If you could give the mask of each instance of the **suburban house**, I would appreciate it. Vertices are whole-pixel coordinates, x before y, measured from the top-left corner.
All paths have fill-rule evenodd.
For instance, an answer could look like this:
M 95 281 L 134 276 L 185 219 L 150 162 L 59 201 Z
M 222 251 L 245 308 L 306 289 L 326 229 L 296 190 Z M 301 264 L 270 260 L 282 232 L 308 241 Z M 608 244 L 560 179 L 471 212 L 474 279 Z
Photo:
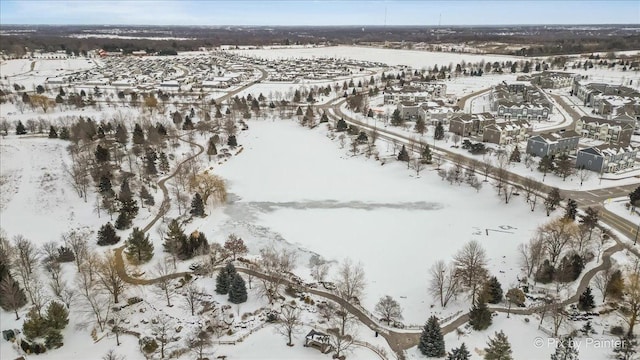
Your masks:
M 603 97 L 612 96 L 624 98 L 640 98 L 640 92 L 626 86 L 620 85 L 601 83 L 587 83 L 579 81 L 577 77 L 572 84 L 572 94 L 582 100 L 584 105 L 587 105 L 594 108 L 597 108 L 598 97 L 602 98 Z
M 497 112 L 497 116 L 506 119 L 525 119 L 530 120 L 535 119 L 539 120 L 548 119 L 553 107 L 542 92 L 537 88 L 527 85 L 523 82 L 517 82 L 508 84 L 504 82 L 493 88 L 490 94 L 491 110 Z
M 532 74 L 527 78 L 531 81 L 531 84 L 539 86 L 542 88 L 551 88 L 551 89 L 567 87 L 571 87 L 574 81 L 580 78 L 580 75 L 574 73 L 558 71 L 544 71 L 540 73 Z
M 492 114 L 488 113 L 469 114 L 463 113 L 458 113 L 449 118 L 449 131 L 455 134 L 466 137 L 481 134 L 486 126 L 496 123 L 495 118 Z
M 631 97 L 625 97 L 609 95 L 595 95 L 592 102 L 594 110 L 596 114 L 603 115 L 629 114 L 640 117 L 640 97 L 633 98 Z
M 635 126 L 635 121 L 629 117 L 622 117 L 611 119 L 607 119 L 585 116 L 584 116 L 576 121 L 574 130 L 583 137 L 603 141 L 613 145 L 626 146 L 630 144 L 632 134 L 633 134 Z
M 605 144 L 603 145 L 591 147 L 579 150 L 577 154 L 576 163 L 576 168 L 584 168 L 601 173 L 606 173 L 615 172 L 626 169 L 633 168 L 636 162 L 636 158 L 638 154 L 638 148 L 633 148 L 630 146 L 616 147 Z
M 579 134 L 574 131 L 566 131 L 562 133 L 551 133 L 535 135 L 530 137 L 527 142 L 526 153 L 539 157 L 549 156 L 561 154 L 574 154 L 578 146 L 580 138 Z
M 457 106 L 448 106 L 441 100 L 434 100 L 420 103 L 410 102 L 399 102 L 396 107 L 399 112 L 402 119 L 406 121 L 414 121 L 419 118 L 424 120 L 427 122 L 441 122 L 445 123 L 453 113 L 459 109 Z
M 525 120 L 517 120 L 515 121 L 509 121 L 498 123 L 494 123 L 484 127 L 483 132 L 483 142 L 488 142 L 503 145 L 526 140 L 529 136 L 530 123 Z
M 427 83 L 421 84 L 392 89 L 385 89 L 383 97 L 385 104 L 397 105 L 402 102 L 410 102 L 421 103 L 429 100 L 433 98 L 440 98 L 446 96 L 446 84 L 442 83 Z
M 332 347 L 330 344 L 330 339 L 329 335 L 312 329 L 305 337 L 305 342 L 304 347 L 313 347 L 319 349 L 323 353 L 327 353 L 331 351 Z

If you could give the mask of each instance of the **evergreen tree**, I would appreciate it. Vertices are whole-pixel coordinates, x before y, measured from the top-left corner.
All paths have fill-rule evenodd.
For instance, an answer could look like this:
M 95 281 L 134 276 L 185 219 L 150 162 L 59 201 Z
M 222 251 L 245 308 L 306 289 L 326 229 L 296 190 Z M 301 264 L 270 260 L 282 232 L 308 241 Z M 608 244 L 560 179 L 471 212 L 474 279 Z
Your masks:
M 149 239 L 149 235 L 140 230 L 136 226 L 133 230 L 126 242 L 126 248 L 125 250 L 129 259 L 137 263 L 143 263 L 148 261 L 152 258 L 154 249 L 153 245 Z
M 336 127 L 336 131 L 339 132 L 346 131 L 348 127 L 347 123 L 341 118 L 342 119 L 338 120 Z
M 217 150 L 214 137 L 211 137 L 208 142 L 207 155 L 211 156 L 213 155 L 217 155 Z
M 135 124 L 132 137 L 132 142 L 137 145 L 139 145 L 144 144 L 145 140 L 144 133 L 142 128 L 139 124 Z
M 459 348 L 453 348 L 449 354 L 448 355 L 447 360 L 469 360 L 471 355 L 467 348 L 466 347 L 465 343 L 462 343 Z
M 51 124 L 48 137 L 51 138 L 58 138 L 58 135 L 56 130 L 54 126 L 52 125 Z
M 23 324 L 23 332 L 27 339 L 33 339 L 44 336 L 47 332 L 48 326 L 46 319 L 39 314 L 35 307 L 32 307 L 29 311 L 25 320 Z
M 501 289 L 501 285 L 496 276 L 488 278 L 490 279 L 485 283 L 484 294 L 488 303 L 497 304 L 501 302 L 503 297 L 503 290 Z
M 63 336 L 60 330 L 49 328 L 45 337 L 45 346 L 49 349 L 54 349 L 63 346 Z
M 146 187 L 143 185 L 140 190 L 140 197 L 144 203 L 145 204 L 149 206 L 153 206 L 155 203 L 154 197 L 150 194 Z
M 399 126 L 403 124 L 403 122 L 404 122 L 400 112 L 397 108 L 392 114 L 391 123 L 394 126 Z
M 546 175 L 546 173 L 555 171 L 555 165 L 553 156 L 544 155 L 541 159 L 538 165 L 538 170 L 542 172 Z
M 638 207 L 640 207 L 640 186 L 638 186 L 634 191 L 629 194 L 629 197 L 630 203 L 633 208 Z
M 634 355 L 637 351 L 636 350 L 638 343 L 636 339 L 632 336 L 624 336 L 619 339 L 621 340 L 617 342 L 613 351 L 615 355 L 615 359 L 620 360 L 630 360 L 635 359 Z
M 606 294 L 611 297 L 617 299 L 621 298 L 623 296 L 624 286 L 624 282 L 622 276 L 621 270 L 615 270 L 611 277 L 611 279 L 606 289 Z
M 556 170 L 557 174 L 561 176 L 564 182 L 567 177 L 573 173 L 574 164 L 567 154 L 561 154 L 556 160 Z
M 204 217 L 205 215 L 204 208 L 204 204 L 201 195 L 198 193 L 196 193 L 193 198 L 192 202 L 191 203 L 191 209 L 190 211 L 191 215 L 200 217 Z
M 398 160 L 408 162 L 410 159 L 408 152 L 406 150 L 405 145 L 403 145 L 398 155 Z
M 235 135 L 232 135 L 228 137 L 227 145 L 232 148 L 236 147 L 238 146 L 237 142 L 236 137 Z
M 426 124 L 424 119 L 421 118 L 423 117 L 418 117 L 415 124 L 414 130 L 420 134 L 424 134 L 426 130 Z
M 300 91 L 296 89 L 294 96 L 292 101 L 295 103 L 299 103 L 301 100 L 301 96 Z
M 151 175 L 155 175 L 157 174 L 157 170 L 156 165 L 157 155 L 156 151 L 152 148 L 151 147 L 147 147 L 145 153 L 145 170 L 146 174 Z
M 438 123 L 436 126 L 434 133 L 434 139 L 437 140 L 442 140 L 444 137 L 444 128 L 442 124 L 442 122 L 438 122 Z
M 482 299 L 477 299 L 469 313 L 469 323 L 474 330 L 483 330 L 488 328 L 492 323 L 492 317 L 491 312 L 488 308 L 486 302 Z
M 100 139 L 104 139 L 106 135 L 105 136 L 105 132 L 102 126 L 99 126 L 97 130 L 97 137 Z
M 94 154 L 95 156 L 96 162 L 101 163 L 106 162 L 110 160 L 110 153 L 108 149 L 98 144 L 96 147 Z
M 182 227 L 179 223 L 177 219 L 172 219 L 168 226 L 167 231 L 163 245 L 164 251 L 170 253 L 175 256 L 179 256 L 182 252 L 182 248 L 186 242 L 187 238 Z
M 107 245 L 112 245 L 117 243 L 120 241 L 120 237 L 116 234 L 114 226 L 109 222 L 99 228 L 97 236 L 97 244 L 102 246 Z
M 494 337 L 489 339 L 488 346 L 485 350 L 484 360 L 513 360 L 511 346 L 506 335 L 501 330 L 500 332 L 496 332 Z
M 570 336 L 566 336 L 561 339 L 556 348 L 554 353 L 550 355 L 551 360 L 579 360 L 578 351 L 574 346 L 573 340 Z
M 60 132 L 59 134 L 59 138 L 62 140 L 69 140 L 70 137 L 68 128 L 66 127 L 62 127 Z
M 428 320 L 424 327 L 419 341 L 418 348 L 422 354 L 428 357 L 442 357 L 446 356 L 444 339 L 438 320 L 435 316 L 431 316 Z
M 28 302 L 24 292 L 20 287 L 19 283 L 15 281 L 8 271 L 8 265 L 4 262 L 5 260 L 0 259 L 0 308 L 1 308 L 7 311 L 14 311 L 17 320 L 19 319 L 18 310 Z
M 181 258 L 186 259 L 192 258 L 192 257 L 201 252 L 208 253 L 209 247 L 208 242 L 204 233 L 197 231 L 192 232 L 182 246 L 181 245 L 180 254 Z
M 576 201 L 572 199 L 568 199 L 568 201 L 565 210 L 564 218 L 568 220 L 575 221 L 575 220 L 577 213 L 577 203 Z
M 118 142 L 121 146 L 126 147 L 126 146 L 128 142 L 128 133 L 125 126 L 121 124 L 117 124 L 116 129 L 115 136 L 116 142 Z
M 65 305 L 56 301 L 49 302 L 46 312 L 46 318 L 47 326 L 53 329 L 60 330 L 64 329 L 67 325 L 69 321 L 68 317 L 69 313 Z
M 121 203 L 119 216 L 116 220 L 115 225 L 116 229 L 123 230 L 129 228 L 131 225 L 133 220 L 137 214 L 139 210 L 138 205 L 136 200 L 129 196 L 124 198 L 122 190 L 120 194 L 120 199 Z
M 320 123 L 325 123 L 329 121 L 327 120 L 329 120 L 327 115 L 326 112 L 323 112 L 322 117 L 321 115 Z
M 26 129 L 23 123 L 19 120 L 18 121 L 16 125 L 16 135 L 23 135 L 27 133 Z
M 228 291 L 229 295 L 229 301 L 234 304 L 239 304 L 247 301 L 247 292 L 245 282 L 240 274 L 236 273 L 231 280 L 230 286 Z
M 165 126 L 161 123 L 158 122 L 156 125 L 156 132 L 161 136 L 165 136 L 167 135 L 167 131 Z M 207 114 L 208 116 L 208 113 Z
M 549 216 L 551 211 L 555 210 L 557 206 L 558 206 L 562 199 L 560 195 L 559 189 L 555 187 L 551 189 L 544 202 L 546 210 L 547 210 L 547 216 Z
M 225 268 L 221 269 L 218 274 L 216 278 L 216 287 L 215 291 L 219 294 L 227 294 L 231 285 L 231 280 L 235 277 L 236 273 L 235 268 L 231 262 L 228 262 Z
M 430 164 L 432 161 L 432 154 L 430 148 L 428 144 L 425 144 L 421 152 L 421 157 L 422 161 L 428 164 Z
M 194 125 L 190 116 L 188 114 L 186 117 L 185 115 L 185 120 L 182 126 L 182 129 L 185 130 L 193 130 L 194 126 Z
M 101 195 L 109 197 L 113 197 L 115 196 L 115 192 L 113 190 L 111 181 L 108 176 L 102 175 L 99 181 L 98 189 Z
M 159 157 L 159 168 L 162 173 L 167 173 L 170 169 L 170 167 L 166 153 L 162 152 L 160 152 Z
M 580 295 L 578 303 L 578 308 L 583 311 L 588 311 L 594 308 L 595 307 L 594 298 L 590 287 L 587 287 L 584 292 Z
M 519 149 L 520 148 L 516 145 L 510 156 L 509 162 L 521 162 L 521 155 Z

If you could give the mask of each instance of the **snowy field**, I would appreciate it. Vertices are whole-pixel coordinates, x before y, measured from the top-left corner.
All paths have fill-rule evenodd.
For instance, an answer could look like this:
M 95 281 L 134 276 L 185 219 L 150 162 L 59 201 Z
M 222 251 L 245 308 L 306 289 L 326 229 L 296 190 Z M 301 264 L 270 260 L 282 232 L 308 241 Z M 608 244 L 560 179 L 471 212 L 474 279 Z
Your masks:
M 392 66 L 397 65 L 404 65 L 419 69 L 443 65 L 455 64 L 464 61 L 468 63 L 474 63 L 482 61 L 489 62 L 515 60 L 522 60 L 526 59 L 522 57 L 495 55 L 482 55 L 451 53 L 433 52 L 413 50 L 400 50 L 364 47 L 340 46 L 334 47 L 326 47 L 295 49 L 263 49 L 241 50 L 229 50 L 230 52 L 251 57 L 270 59 L 283 59 L 304 58 L 323 57 L 346 58 L 364 61 L 372 61 L 385 63 Z
M 632 223 L 640 223 L 640 209 L 632 210 L 625 205 L 629 203 L 629 197 L 623 197 L 619 198 L 615 198 L 610 200 L 605 203 L 605 208 L 619 216 L 624 218 Z
M 235 228 L 246 241 L 252 238 L 261 244 L 265 234 L 294 245 L 300 249 L 318 253 L 329 260 L 339 262 L 348 257 L 363 263 L 369 283 L 362 304 L 371 311 L 380 296 L 388 294 L 399 300 L 404 309 L 405 323 L 422 324 L 432 313 L 429 309 L 433 302 L 427 292 L 429 267 L 438 259 L 449 260 L 466 241 L 476 239 L 486 247 L 490 260 L 490 270 L 506 287 L 515 284 L 518 268 L 515 253 L 518 244 L 528 240 L 538 225 L 547 219 L 542 211 L 532 213 L 518 198 L 506 206 L 488 186 L 478 193 L 468 186 L 453 186 L 441 181 L 434 171 L 426 170 L 419 179 L 402 164 L 393 162 L 384 166 L 363 157 L 352 157 L 337 144 L 322 135 L 326 130 L 309 131 L 290 121 L 251 121 L 243 153 L 215 171 L 227 179 L 229 192 L 237 199 L 226 213 L 233 212 L 232 224 L 217 225 L 223 228 Z M 301 261 L 297 274 L 309 278 L 306 263 Z M 260 248 L 251 240 L 248 248 L 255 253 Z M 468 305 L 467 299 L 461 299 L 464 308 Z

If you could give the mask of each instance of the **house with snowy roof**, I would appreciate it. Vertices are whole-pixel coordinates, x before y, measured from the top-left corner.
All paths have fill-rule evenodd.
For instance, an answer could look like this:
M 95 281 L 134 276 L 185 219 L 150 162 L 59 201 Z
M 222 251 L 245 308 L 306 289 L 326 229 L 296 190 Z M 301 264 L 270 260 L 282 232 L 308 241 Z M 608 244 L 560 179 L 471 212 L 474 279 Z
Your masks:
M 554 132 L 554 133 L 539 134 L 530 137 L 527 141 L 526 153 L 537 157 L 552 156 L 563 154 L 571 155 L 575 153 L 578 147 L 580 136 L 576 131 L 566 131 L 561 133 Z
M 525 120 L 517 120 L 515 121 L 508 121 L 499 123 L 495 123 L 484 127 L 483 132 L 483 141 L 501 145 L 509 144 L 517 142 L 524 141 L 528 139 L 531 127 L 529 122 Z
M 552 111 L 552 106 L 545 96 L 539 89 L 527 85 L 523 82 L 508 83 L 504 82 L 495 86 L 490 94 L 491 110 L 496 112 L 498 117 L 509 119 L 524 119 L 531 120 L 535 119 L 539 120 L 548 119 Z
M 635 121 L 630 117 L 621 117 L 612 119 L 608 119 L 586 116 L 584 116 L 577 120 L 576 119 L 574 130 L 582 137 L 603 141 L 613 145 L 624 146 L 629 146 L 635 126 Z
M 449 131 L 455 134 L 466 137 L 482 133 L 485 127 L 495 123 L 495 117 L 489 113 L 479 113 L 475 114 L 457 113 L 452 116 L 449 120 Z
M 579 150 L 576 159 L 576 167 L 581 168 L 583 167 L 590 170 L 601 173 L 610 173 L 632 168 L 636 166 L 636 161 L 638 153 L 638 148 L 633 148 L 630 146 L 613 146 L 606 144 L 598 146 L 595 146 Z

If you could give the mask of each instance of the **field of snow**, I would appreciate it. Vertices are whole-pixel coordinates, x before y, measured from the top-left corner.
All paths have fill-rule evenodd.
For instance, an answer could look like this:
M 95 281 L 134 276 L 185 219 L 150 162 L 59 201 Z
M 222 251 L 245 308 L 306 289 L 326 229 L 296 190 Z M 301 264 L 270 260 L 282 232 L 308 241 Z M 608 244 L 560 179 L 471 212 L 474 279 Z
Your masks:
M 370 61 L 386 63 L 391 66 L 398 65 L 404 65 L 419 69 L 444 65 L 454 64 L 464 61 L 468 63 L 474 63 L 482 61 L 489 62 L 513 60 L 521 60 L 526 59 L 521 57 L 494 55 L 483 55 L 452 53 L 434 52 L 411 50 L 401 50 L 364 47 L 346 46 L 338 46 L 334 47 L 326 47 L 295 49 L 261 49 L 229 50 L 230 52 L 251 57 L 270 59 L 285 59 L 304 58 L 323 57 L 346 58 L 364 61 Z
M 515 253 L 518 244 L 529 239 L 535 228 L 547 218 L 541 211 L 533 213 L 518 199 L 505 206 L 488 186 L 477 194 L 474 189 L 464 186 L 451 186 L 441 181 L 434 171 L 426 170 L 419 179 L 402 164 L 395 162 L 382 166 L 377 162 L 360 157 L 352 157 L 337 144 L 322 135 L 326 130 L 309 131 L 290 121 L 250 121 L 243 154 L 215 170 L 228 180 L 228 191 L 237 199 L 231 207 L 235 216 L 229 219 L 233 224 L 219 225 L 221 229 L 234 229 L 242 233 L 252 252 L 257 252 L 266 232 L 278 240 L 293 244 L 300 249 L 318 253 L 329 260 L 339 262 L 346 258 L 363 263 L 369 283 L 362 304 L 370 311 L 381 296 L 388 294 L 400 300 L 407 323 L 422 324 L 432 312 L 428 309 L 433 302 L 427 292 L 429 266 L 438 259 L 448 260 L 467 241 L 475 239 L 484 244 L 490 258 L 490 269 L 505 286 L 514 285 L 518 268 Z M 298 274 L 308 278 L 307 264 L 301 261 Z M 241 231 L 241 227 L 261 230 L 252 236 L 251 230 Z M 461 299 L 463 306 L 467 306 L 467 299 Z
M 7 81 L 25 86 L 28 91 L 32 90 L 38 85 L 45 85 L 45 82 L 48 77 L 54 77 L 89 69 L 95 67 L 100 60 L 83 58 L 70 58 L 66 59 L 17 59 L 0 62 L 0 74 L 3 81 Z
M 617 215 L 622 217 L 633 223 L 640 223 L 640 214 L 638 213 L 639 209 L 633 211 L 625 205 L 629 203 L 629 197 L 622 197 L 620 198 L 615 198 L 610 200 L 605 203 L 605 208 L 610 211 Z

